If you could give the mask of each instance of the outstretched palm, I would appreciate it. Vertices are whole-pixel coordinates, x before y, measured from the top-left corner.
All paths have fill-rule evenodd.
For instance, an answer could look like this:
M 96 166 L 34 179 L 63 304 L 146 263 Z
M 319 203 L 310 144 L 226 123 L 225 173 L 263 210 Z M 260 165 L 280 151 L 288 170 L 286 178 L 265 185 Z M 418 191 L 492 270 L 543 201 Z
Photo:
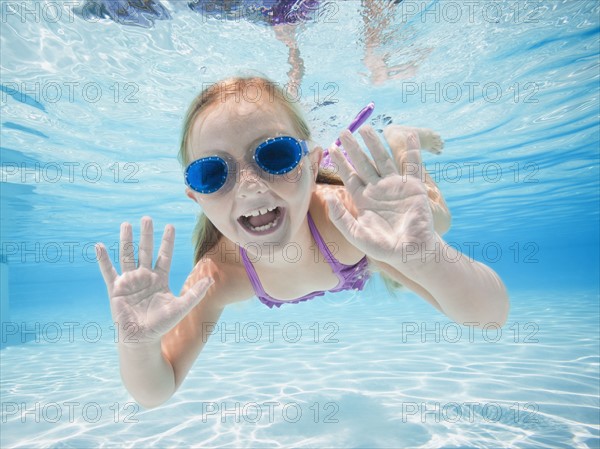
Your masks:
M 142 231 L 139 250 L 139 263 L 136 268 L 134 257 L 131 226 L 124 222 L 121 227 L 119 256 L 122 274 L 118 275 L 108 256 L 106 249 L 102 244 L 97 244 L 98 261 L 109 295 L 113 320 L 119 326 L 119 343 L 149 343 L 158 341 L 182 319 L 203 297 L 212 281 L 208 278 L 203 279 L 191 288 L 181 297 L 175 297 L 168 287 L 168 279 L 174 244 L 174 227 L 166 226 L 155 267 L 152 269 L 153 241 L 153 229 L 152 220 L 146 216 L 142 220 Z
M 400 260 L 407 261 L 414 257 L 423 246 L 431 243 L 435 236 L 432 214 L 423 178 L 420 149 L 407 149 L 404 167 L 399 170 L 394 163 L 373 128 L 366 126 L 361 129 L 361 134 L 373 156 L 374 162 L 367 156 L 349 132 L 343 132 L 341 138 L 345 149 L 354 163 L 354 167 L 337 151 L 332 152 L 334 160 L 338 165 L 340 174 L 357 210 L 356 219 L 337 199 L 329 198 L 330 218 L 346 239 L 367 255 L 377 260 L 394 263 Z

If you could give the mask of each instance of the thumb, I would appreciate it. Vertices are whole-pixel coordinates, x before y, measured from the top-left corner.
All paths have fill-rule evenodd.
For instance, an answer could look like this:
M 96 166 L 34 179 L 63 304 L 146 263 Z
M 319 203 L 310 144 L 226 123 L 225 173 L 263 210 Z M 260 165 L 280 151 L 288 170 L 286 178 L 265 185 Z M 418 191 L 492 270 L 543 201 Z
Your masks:
M 328 215 L 334 225 L 344 236 L 351 243 L 355 241 L 355 236 L 357 225 L 355 218 L 351 214 L 336 195 L 329 195 L 326 199 L 328 210 Z
M 214 279 L 209 277 L 205 277 L 191 287 L 181 298 L 181 305 L 182 311 L 186 314 L 196 306 L 202 300 L 210 286 L 214 284 Z
M 319 168 L 322 167 L 324 168 L 324 159 L 326 156 L 322 147 L 315 146 L 309 156 L 311 164 L 310 166 L 313 176 L 313 178 L 316 182 L 319 172 Z
M 338 220 L 343 214 L 342 206 L 338 197 L 334 194 L 330 194 L 325 197 L 326 204 L 328 209 L 328 214 L 330 218 L 333 222 L 337 222 Z

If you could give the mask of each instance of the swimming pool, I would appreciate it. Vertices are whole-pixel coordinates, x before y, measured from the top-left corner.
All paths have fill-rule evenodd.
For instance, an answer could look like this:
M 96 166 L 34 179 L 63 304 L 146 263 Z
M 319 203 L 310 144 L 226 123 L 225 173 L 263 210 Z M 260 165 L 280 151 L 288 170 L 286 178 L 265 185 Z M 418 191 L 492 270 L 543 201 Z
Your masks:
M 308 22 L 299 27 L 297 41 L 304 68 L 298 96 L 318 142 L 325 145 L 372 99 L 377 105 L 371 121 L 378 129 L 390 122 L 435 128 L 447 142 L 442 156 L 424 155 L 424 161 L 443 191 L 454 219 L 445 240 L 498 271 L 510 291 L 512 311 L 504 328 L 475 329 L 454 324 L 409 291 L 392 298 L 377 278 L 361 293 L 341 293 L 271 310 L 255 301 L 226 309 L 217 328 L 179 391 L 162 407 L 146 411 L 135 404 L 121 383 L 106 291 L 95 262 L 93 244 L 102 240 L 111 251 L 117 247 L 119 223 L 129 220 L 137 233 L 141 216 L 151 215 L 158 230 L 170 222 L 178 229 L 170 286 L 177 292 L 192 267 L 191 234 L 198 208 L 184 196 L 184 184 L 176 156 L 181 123 L 187 104 L 203 86 L 238 71 L 254 69 L 283 84 L 289 81 L 289 50 L 268 25 L 239 16 L 227 21 L 189 10 L 184 2 L 162 1 L 171 16 L 144 28 L 72 13 L 75 2 L 1 1 L 2 277 L 1 422 L 0 447 L 563 447 L 599 448 L 599 171 L 599 7 L 596 1 L 463 2 L 406 0 L 370 21 L 361 2 L 321 2 Z M 380 64 L 396 68 L 397 79 L 384 80 Z

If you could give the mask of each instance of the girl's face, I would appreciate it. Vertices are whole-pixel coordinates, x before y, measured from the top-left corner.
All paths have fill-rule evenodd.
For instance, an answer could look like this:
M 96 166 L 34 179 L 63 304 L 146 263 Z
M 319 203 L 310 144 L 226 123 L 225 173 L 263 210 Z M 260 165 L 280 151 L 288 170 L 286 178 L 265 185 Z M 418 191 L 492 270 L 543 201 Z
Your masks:
M 250 243 L 263 244 L 268 242 L 283 245 L 292 242 L 306 216 L 314 188 L 322 150 L 318 149 L 304 157 L 296 168 L 284 175 L 267 175 L 251 160 L 257 146 L 269 138 L 280 136 L 290 136 L 300 139 L 289 116 L 278 103 L 270 102 L 257 103 L 243 101 L 237 102 L 232 99 L 211 107 L 197 117 L 192 126 L 187 150 L 191 161 L 219 153 L 227 153 L 236 163 L 237 173 L 228 175 L 236 177 L 232 187 L 212 194 L 202 194 L 188 188 L 185 194 L 200 205 L 208 218 L 225 237 L 253 252 Z M 262 215 L 257 215 L 259 209 Z

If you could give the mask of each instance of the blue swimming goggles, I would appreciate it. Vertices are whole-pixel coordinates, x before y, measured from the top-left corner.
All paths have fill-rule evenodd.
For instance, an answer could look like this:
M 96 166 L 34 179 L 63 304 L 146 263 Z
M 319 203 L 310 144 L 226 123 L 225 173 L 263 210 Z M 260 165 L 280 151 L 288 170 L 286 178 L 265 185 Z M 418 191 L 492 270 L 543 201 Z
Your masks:
M 307 143 L 290 136 L 281 136 L 269 139 L 259 145 L 254 151 L 253 160 L 264 173 L 272 175 L 283 175 L 291 171 L 298 166 L 301 160 L 309 151 Z M 215 155 L 199 159 L 189 164 L 185 170 L 185 182 L 191 189 L 203 194 L 215 193 L 233 179 L 232 173 L 237 172 L 236 163 L 231 156 L 224 153 L 220 155 Z

